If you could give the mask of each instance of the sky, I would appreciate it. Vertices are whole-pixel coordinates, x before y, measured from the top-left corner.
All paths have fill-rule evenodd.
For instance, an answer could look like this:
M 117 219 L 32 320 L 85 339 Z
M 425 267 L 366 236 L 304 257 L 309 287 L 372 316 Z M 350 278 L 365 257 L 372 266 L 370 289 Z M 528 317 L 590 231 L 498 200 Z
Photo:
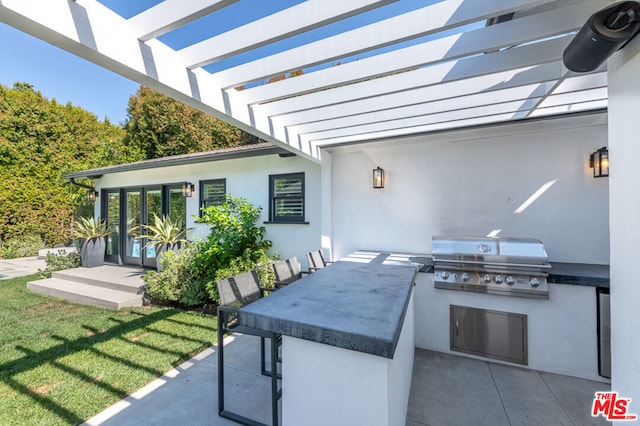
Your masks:
M 124 123 L 127 116 L 127 105 L 129 97 L 139 88 L 139 84 L 78 57 L 0 22 L 0 49 L 2 56 L 0 63 L 0 84 L 11 88 L 15 82 L 26 82 L 31 84 L 47 98 L 55 98 L 58 103 L 65 104 L 69 102 L 75 106 L 81 107 L 93 113 L 102 121 L 106 116 L 114 124 Z
M 128 98 L 139 88 L 138 84 L 0 22 L 0 49 L 2 56 L 0 63 L 0 84 L 10 87 L 17 81 L 30 83 L 47 98 L 55 98 L 58 103 L 64 104 L 68 102 L 92 112 L 101 120 L 108 118 L 114 125 L 126 122 Z M 276 1 L 254 0 L 243 0 L 219 11 L 214 16 L 202 18 L 182 28 L 160 37 L 161 41 L 177 49 L 275 12 L 302 2 L 304 0 L 280 0 Z M 212 72 L 283 50 L 379 20 L 386 16 L 395 15 L 432 3 L 437 0 L 403 0 L 384 7 L 292 38 L 251 52 L 224 60 L 204 68 Z M 161 0 L 98 0 L 127 19 Z

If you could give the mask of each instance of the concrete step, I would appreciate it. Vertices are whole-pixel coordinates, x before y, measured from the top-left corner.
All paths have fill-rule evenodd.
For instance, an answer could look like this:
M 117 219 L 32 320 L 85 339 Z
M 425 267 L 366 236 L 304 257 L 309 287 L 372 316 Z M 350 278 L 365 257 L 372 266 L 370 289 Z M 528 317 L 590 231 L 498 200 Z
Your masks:
M 117 290 L 89 284 L 55 278 L 40 280 L 27 283 L 27 288 L 32 291 L 47 295 L 61 298 L 78 303 L 112 309 L 119 309 L 124 307 L 137 306 L 142 306 L 142 295 L 134 294 L 130 292 Z
M 144 283 L 141 278 L 144 270 L 140 268 L 135 268 L 112 265 L 102 265 L 102 266 L 91 268 L 83 268 L 83 267 L 54 272 L 51 277 L 61 280 L 71 281 L 130 293 L 135 294 L 141 293 Z

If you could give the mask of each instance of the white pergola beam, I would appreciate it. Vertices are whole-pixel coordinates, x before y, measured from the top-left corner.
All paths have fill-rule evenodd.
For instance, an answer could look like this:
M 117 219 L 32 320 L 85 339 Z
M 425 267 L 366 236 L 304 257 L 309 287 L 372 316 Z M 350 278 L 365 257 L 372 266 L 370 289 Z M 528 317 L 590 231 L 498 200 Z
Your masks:
M 190 71 L 176 59 L 175 51 L 156 39 L 144 43 L 135 38 L 135 31 L 126 20 L 96 1 L 73 2 L 66 0 L 0 0 L 0 20 L 25 32 L 45 40 L 76 55 L 167 95 L 272 143 L 289 148 L 285 143 L 272 137 L 269 132 L 262 132 L 251 125 L 251 118 L 248 107 L 240 108 L 233 93 L 226 94 L 211 85 L 209 74 L 202 70 Z M 319 160 L 300 152 L 300 154 L 314 161 Z M 234 112 L 231 116 L 231 108 L 234 104 Z
M 324 105 L 333 105 L 382 95 L 386 93 L 405 93 L 407 103 L 414 103 L 420 101 L 411 97 L 413 88 L 436 86 L 440 84 L 457 81 L 461 86 L 460 93 L 473 93 L 477 89 L 470 83 L 464 80 L 473 77 L 497 73 L 557 61 L 570 40 L 565 37 L 510 50 L 506 50 L 445 63 L 383 78 L 376 79 L 351 86 L 347 86 L 260 106 L 253 108 L 255 119 L 262 126 L 273 128 L 273 135 L 286 141 L 284 128 L 271 119 L 274 115 L 314 109 L 314 102 L 318 107 Z M 526 80 L 521 84 L 527 84 Z
M 465 33 L 434 40 L 417 45 L 363 59 L 353 62 L 261 86 L 246 89 L 241 92 L 243 100 L 248 104 L 257 104 L 297 95 L 313 90 L 318 90 L 343 85 L 431 64 L 479 54 L 529 42 L 568 33 L 579 29 L 590 15 L 590 9 L 585 9 L 585 5 L 599 6 L 602 0 L 591 0 L 584 3 L 570 6 L 489 27 L 485 27 Z
M 304 2 L 245 25 L 187 47 L 178 51 L 181 61 L 191 68 L 197 68 L 228 57 L 287 38 L 387 4 L 396 0 L 356 0 L 342 1 L 308 0 Z
M 129 22 L 135 29 L 136 38 L 146 41 L 159 36 L 216 11 L 238 1 L 239 0 L 165 0 L 160 3 L 130 18 Z
M 556 2 L 549 0 L 507 0 L 488 2 L 465 0 L 447 0 L 334 37 L 258 61 L 266 65 L 247 72 L 252 65 L 225 72 L 212 75 L 193 64 L 246 51 L 387 4 L 393 0 L 350 0 L 346 2 L 310 0 L 177 52 L 154 37 L 228 5 L 236 0 L 167 0 L 127 20 L 95 0 L 0 0 L 0 20 L 137 82 L 154 89 L 311 160 L 320 161 L 320 145 L 395 136 L 514 119 L 528 114 L 541 115 L 601 107 L 606 101 L 604 66 L 592 75 L 574 75 L 561 65 L 562 53 L 570 40 L 566 33 L 579 28 L 590 14 L 615 0 L 574 0 Z M 309 64 L 391 44 L 509 12 L 522 13 L 525 17 L 400 49 L 260 87 L 252 87 L 242 91 L 227 88 L 239 81 L 289 69 L 296 64 Z M 558 38 L 539 41 L 552 35 Z
M 462 84 L 458 81 L 450 82 L 424 87 L 420 87 L 394 93 L 387 93 L 353 101 L 280 115 L 272 118 L 274 124 L 287 127 L 327 121 L 337 118 L 363 114 L 372 111 L 380 111 L 398 108 L 420 102 L 424 99 L 432 101 L 448 100 L 455 101 L 459 97 L 467 95 L 473 91 L 477 93 L 490 93 L 495 90 L 507 89 L 524 85 L 544 82 L 559 78 L 562 67 L 560 62 L 556 61 L 551 63 L 505 71 L 492 74 L 469 78 Z
M 457 97 L 438 100 L 423 98 L 424 101 L 416 104 L 390 109 L 375 110 L 371 112 L 345 116 L 328 120 L 316 121 L 304 124 L 287 127 L 289 133 L 302 135 L 330 130 L 345 129 L 352 127 L 397 120 L 409 117 L 423 116 L 487 105 L 499 104 L 506 101 L 525 100 L 532 97 L 538 98 L 544 96 L 550 87 L 554 87 L 554 81 L 547 84 L 530 84 L 513 88 L 462 95 Z M 384 106 L 383 102 L 380 107 Z
M 332 139 L 328 139 L 309 141 L 307 150 L 318 155 L 322 154 L 320 148 L 332 145 L 343 144 L 356 143 L 364 141 L 373 141 L 406 136 L 474 126 L 486 124 L 491 124 L 510 121 L 519 111 L 509 111 L 493 115 L 481 116 L 455 121 L 448 121 L 405 128 L 392 129 L 366 134 L 358 134 L 344 135 Z M 531 116 L 540 116 L 594 110 L 606 108 L 607 104 L 607 99 L 595 100 L 583 103 L 560 106 L 537 110 L 535 114 L 531 114 Z
M 363 134 L 398 128 L 411 127 L 422 125 L 459 121 L 479 116 L 489 116 L 510 112 L 514 114 L 514 118 L 519 118 L 518 114 L 540 108 L 553 107 L 588 102 L 594 100 L 606 99 L 606 88 L 595 88 L 576 92 L 544 97 L 553 84 L 527 85 L 528 95 L 511 90 L 500 93 L 502 98 L 491 104 L 483 102 L 481 98 L 472 95 L 463 99 L 465 107 L 457 109 L 438 111 L 427 106 L 422 110 L 414 107 L 406 116 L 379 122 L 371 122 L 339 129 L 327 128 L 323 130 L 306 134 L 300 134 L 300 141 L 304 144 L 312 140 L 332 139 L 338 136 L 352 134 Z M 541 99 L 545 99 L 544 105 L 539 103 Z
M 458 0 L 447 0 L 410 12 L 295 48 L 218 72 L 213 75 L 218 85 L 224 88 L 237 87 L 249 82 L 262 80 L 274 76 L 328 62 L 377 48 L 447 30 L 454 27 L 480 21 L 511 12 L 523 7 L 531 7 L 552 0 L 506 0 L 499 2 L 462 2 Z
M 331 119 L 313 121 L 303 124 L 287 126 L 287 132 L 291 134 L 301 134 L 348 128 L 355 126 L 394 120 L 406 117 L 434 114 L 485 105 L 499 104 L 503 102 L 536 98 L 539 102 L 528 110 L 534 110 L 538 105 L 542 108 L 558 104 L 567 104 L 572 99 L 579 104 L 592 98 L 599 99 L 606 98 L 606 75 L 599 73 L 590 78 L 584 78 L 589 76 L 574 77 L 581 80 L 570 85 L 564 85 L 562 90 L 557 90 L 561 83 L 550 79 L 545 82 L 535 82 L 506 89 L 494 87 L 489 92 L 473 84 L 477 92 L 470 94 L 459 94 L 455 96 L 437 100 L 430 96 L 423 96 L 424 102 L 407 106 L 398 106 L 394 108 L 383 108 L 388 106 L 386 98 L 378 100 L 378 109 L 371 112 L 356 114 L 351 114 Z M 447 89 L 438 87 L 441 97 Z M 561 77 L 556 73 L 555 78 Z

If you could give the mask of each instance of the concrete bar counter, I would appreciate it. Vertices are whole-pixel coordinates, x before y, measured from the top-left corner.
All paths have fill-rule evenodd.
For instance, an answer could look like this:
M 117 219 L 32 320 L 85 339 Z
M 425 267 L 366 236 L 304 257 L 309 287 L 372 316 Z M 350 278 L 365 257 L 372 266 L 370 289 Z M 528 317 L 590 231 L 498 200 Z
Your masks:
M 304 278 L 242 309 L 241 322 L 246 325 L 283 334 L 282 367 L 283 382 L 282 425 L 349 424 L 385 425 L 404 424 L 410 389 L 414 352 L 413 289 L 417 268 L 416 264 L 388 254 L 361 252 L 352 255 Z

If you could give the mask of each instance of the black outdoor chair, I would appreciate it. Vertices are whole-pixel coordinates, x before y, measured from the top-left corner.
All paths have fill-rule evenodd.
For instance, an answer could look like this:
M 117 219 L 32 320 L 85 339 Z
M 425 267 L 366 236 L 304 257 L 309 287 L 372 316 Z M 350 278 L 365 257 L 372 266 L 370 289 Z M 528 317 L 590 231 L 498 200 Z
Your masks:
M 334 262 L 324 260 L 324 255 L 322 250 L 318 250 L 310 252 L 306 254 L 309 267 L 309 273 L 315 272 L 325 267 L 329 264 Z
M 229 419 L 241 424 L 253 426 L 263 424 L 244 416 L 225 410 L 224 403 L 224 346 L 223 341 L 225 333 L 237 333 L 258 336 L 261 340 L 261 373 L 271 377 L 272 425 L 278 425 L 278 400 L 280 399 L 282 390 L 278 388 L 277 382 L 279 377 L 277 372 L 278 352 L 278 347 L 281 343 L 281 335 L 271 332 L 239 324 L 239 309 L 263 297 L 265 292 L 276 290 L 272 288 L 260 287 L 256 271 L 252 271 L 216 282 L 220 298 L 220 305 L 217 310 L 218 316 L 218 400 L 219 416 Z M 270 339 L 270 351 L 271 371 L 266 371 L 265 350 L 265 339 Z
M 280 288 L 289 284 L 301 278 L 302 274 L 307 274 L 308 272 L 299 270 L 301 269 L 296 257 L 293 257 L 285 260 L 277 261 L 272 264 L 275 275 L 275 284 L 276 288 Z

